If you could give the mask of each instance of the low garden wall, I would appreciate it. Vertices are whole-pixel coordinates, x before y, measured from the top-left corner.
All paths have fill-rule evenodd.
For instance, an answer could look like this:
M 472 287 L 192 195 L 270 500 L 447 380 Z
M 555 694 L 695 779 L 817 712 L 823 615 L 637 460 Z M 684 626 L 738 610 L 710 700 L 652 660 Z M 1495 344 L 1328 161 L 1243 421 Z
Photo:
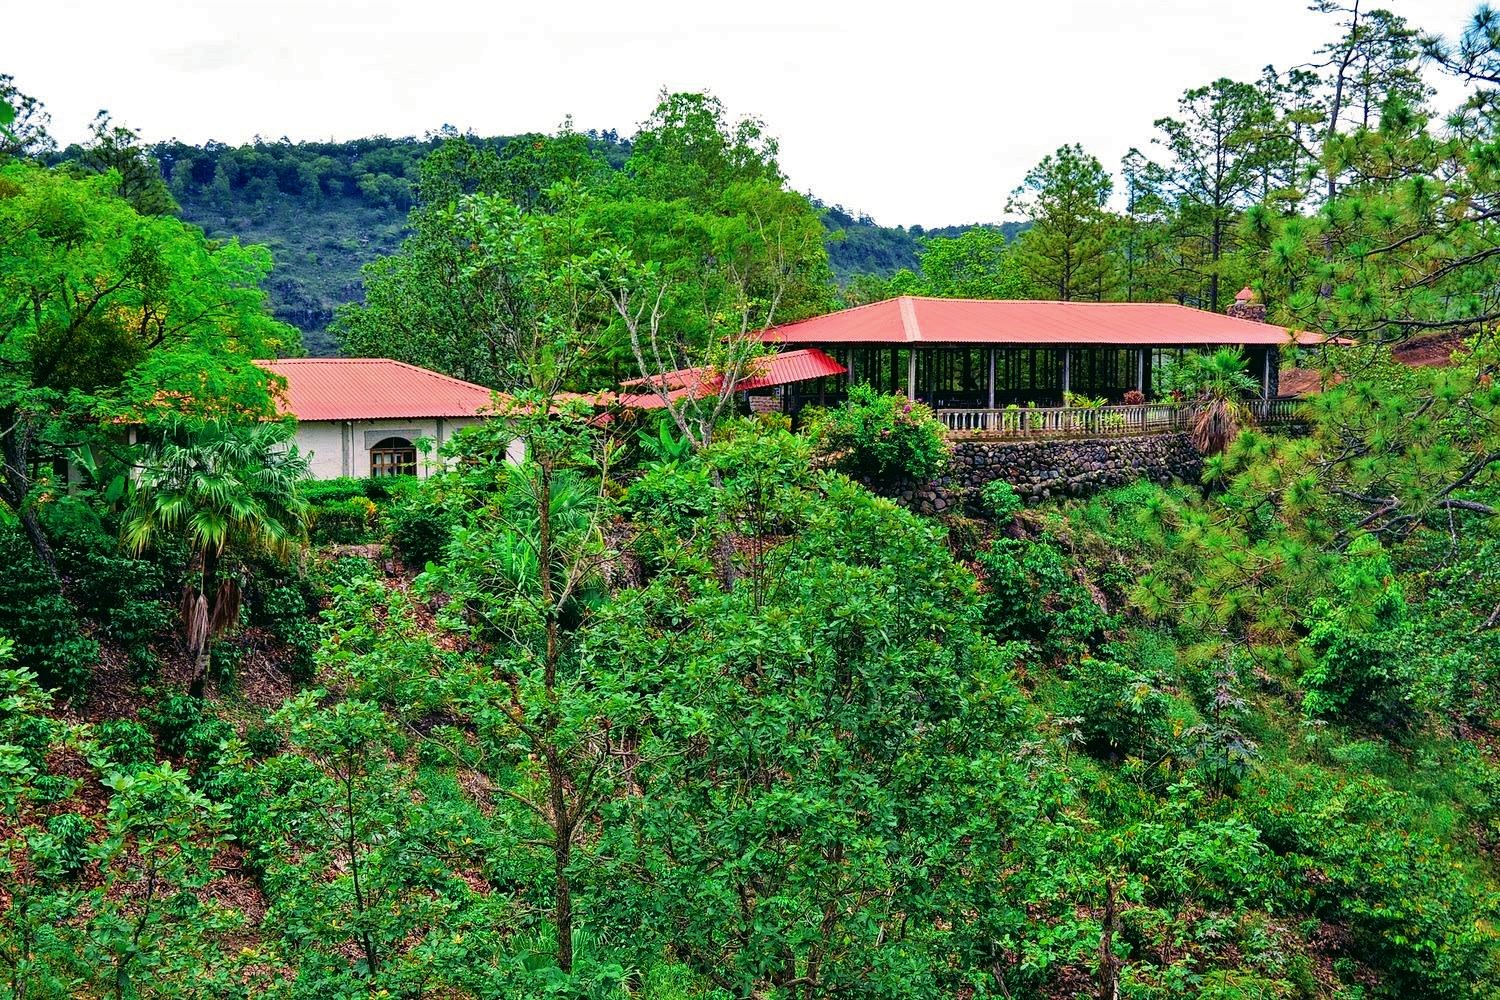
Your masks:
M 980 439 L 956 440 L 948 472 L 930 483 L 899 482 L 880 485 L 880 491 L 922 514 L 979 513 L 979 488 L 999 478 L 1010 482 L 1024 499 L 1031 502 L 1066 496 L 1080 496 L 1127 484 L 1143 478 L 1163 483 L 1179 480 L 1197 482 L 1202 472 L 1202 458 L 1182 432 L 1123 437 L 1037 441 L 987 441 Z

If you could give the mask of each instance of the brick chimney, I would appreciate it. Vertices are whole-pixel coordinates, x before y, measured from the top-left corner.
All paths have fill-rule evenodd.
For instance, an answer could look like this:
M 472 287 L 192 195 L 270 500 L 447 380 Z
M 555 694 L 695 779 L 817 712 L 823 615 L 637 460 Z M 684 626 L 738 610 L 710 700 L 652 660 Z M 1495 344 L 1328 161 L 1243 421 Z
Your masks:
M 1234 302 L 1227 310 L 1227 315 L 1237 318 L 1257 322 L 1265 322 L 1266 316 L 1266 306 L 1259 302 L 1256 293 L 1248 286 L 1237 293 Z

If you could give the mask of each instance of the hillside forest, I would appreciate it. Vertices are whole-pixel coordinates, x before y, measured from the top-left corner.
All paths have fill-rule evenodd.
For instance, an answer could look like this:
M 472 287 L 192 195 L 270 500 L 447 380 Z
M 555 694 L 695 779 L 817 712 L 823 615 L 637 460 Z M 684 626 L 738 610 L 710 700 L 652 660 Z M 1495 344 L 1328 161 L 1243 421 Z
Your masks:
M 235 238 L 265 246 L 273 252 L 273 266 L 263 283 L 273 316 L 300 329 L 308 352 L 314 355 L 332 354 L 338 347 L 326 329 L 339 306 L 363 301 L 362 267 L 394 252 L 417 225 L 408 216 L 418 201 L 423 159 L 444 143 L 460 141 L 506 160 L 535 157 L 535 144 L 556 138 L 540 134 L 483 138 L 446 127 L 421 138 L 374 137 L 345 142 L 256 141 L 237 147 L 211 141 L 197 146 L 172 140 L 141 147 L 166 187 L 157 196 L 170 199 L 178 216 L 217 238 Z M 1012 237 L 1024 224 L 1012 222 L 990 226 L 954 226 L 932 229 L 879 226 L 867 215 L 811 199 L 826 227 L 829 265 L 842 282 L 861 274 L 883 276 L 920 267 L 919 248 L 927 237 L 954 238 L 972 228 L 990 228 Z M 613 130 L 591 130 L 577 136 L 593 157 L 617 171 L 628 161 L 632 144 Z M 92 150 L 83 144 L 47 152 L 46 162 L 88 162 Z M 96 121 L 94 147 L 100 143 L 99 132 L 115 133 L 113 121 Z M 128 130 L 116 139 L 128 148 L 139 142 Z M 544 187 L 556 178 L 543 173 L 528 179 Z
M 1483 5 L 1462 25 L 1419 25 L 1347 0 L 1318 0 L 1328 41 L 1300 67 L 1190 85 L 1116 170 L 1068 143 L 1014 182 L 1014 226 L 892 231 L 789 187 L 770 128 L 703 93 L 663 93 L 632 136 L 563 129 L 500 140 L 455 133 L 343 143 L 151 144 L 102 113 L 89 142 L 59 150 L 43 101 L 0 76 L 0 996 L 23 998 L 888 998 L 1323 1000 L 1496 997 L 1500 986 L 1500 14 Z M 736 415 L 732 386 L 647 413 L 599 409 L 592 391 L 687 364 L 742 371 L 767 326 L 893 295 L 1175 302 L 1221 311 L 1248 285 L 1276 323 L 1329 338 L 1283 359 L 1315 375 L 1293 426 L 1258 427 L 1246 405 L 1245 360 L 1230 349 L 1190 356 L 1171 372 L 1203 477 L 1026 501 L 1002 478 L 935 517 L 902 506 L 903 489 L 942 476 L 955 442 L 926 406 L 866 389 L 799 419 Z M 498 414 L 421 456 L 422 476 L 313 480 L 262 360 L 330 348 L 407 361 L 493 388 Z M 1438 74 L 1461 85 L 1459 106 L 1434 106 Z

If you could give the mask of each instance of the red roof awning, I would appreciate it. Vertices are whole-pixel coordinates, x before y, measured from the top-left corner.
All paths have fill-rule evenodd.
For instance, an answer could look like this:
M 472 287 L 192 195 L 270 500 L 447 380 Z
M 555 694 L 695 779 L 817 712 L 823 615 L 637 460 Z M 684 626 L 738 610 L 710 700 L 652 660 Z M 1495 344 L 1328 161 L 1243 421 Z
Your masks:
M 1284 345 L 1291 339 L 1290 332 L 1281 327 L 1174 304 L 1150 303 L 1110 303 L 953 299 L 903 296 L 772 328 L 762 335 L 766 342 L 792 344 L 994 344 L 1084 346 L 1127 346 Z
M 734 386 L 736 392 L 809 380 L 844 373 L 846 368 L 823 351 L 816 349 L 801 349 L 763 356 L 750 361 Z M 686 397 L 699 398 L 719 393 L 723 377 L 705 366 L 677 370 L 649 378 L 636 378 L 621 383 L 637 392 L 622 393 L 618 400 L 622 406 L 637 408 L 660 408 L 666 405 L 660 393 L 651 391 L 652 386 L 662 387 L 673 402 Z

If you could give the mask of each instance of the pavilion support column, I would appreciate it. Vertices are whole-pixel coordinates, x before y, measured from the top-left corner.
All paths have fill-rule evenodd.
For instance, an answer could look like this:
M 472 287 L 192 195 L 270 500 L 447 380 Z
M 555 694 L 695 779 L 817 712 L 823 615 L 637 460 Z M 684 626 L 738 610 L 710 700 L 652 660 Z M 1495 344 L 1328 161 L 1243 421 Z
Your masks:
M 996 360 L 996 350 L 992 347 L 988 352 L 987 397 L 987 409 L 995 409 L 995 382 Z
M 908 352 L 907 379 L 907 397 L 914 402 L 917 398 L 916 389 L 917 363 L 917 348 L 913 345 Z
M 1271 348 L 1267 347 L 1264 351 L 1263 362 L 1262 393 L 1262 399 L 1270 399 L 1270 390 Z
M 1140 348 L 1137 353 L 1137 366 L 1136 389 L 1144 395 L 1145 383 L 1145 368 L 1146 348 Z
M 1067 405 L 1067 396 L 1070 392 L 1071 380 L 1071 348 L 1065 348 L 1063 354 L 1062 385 L 1062 392 L 1063 394 L 1062 405 Z

